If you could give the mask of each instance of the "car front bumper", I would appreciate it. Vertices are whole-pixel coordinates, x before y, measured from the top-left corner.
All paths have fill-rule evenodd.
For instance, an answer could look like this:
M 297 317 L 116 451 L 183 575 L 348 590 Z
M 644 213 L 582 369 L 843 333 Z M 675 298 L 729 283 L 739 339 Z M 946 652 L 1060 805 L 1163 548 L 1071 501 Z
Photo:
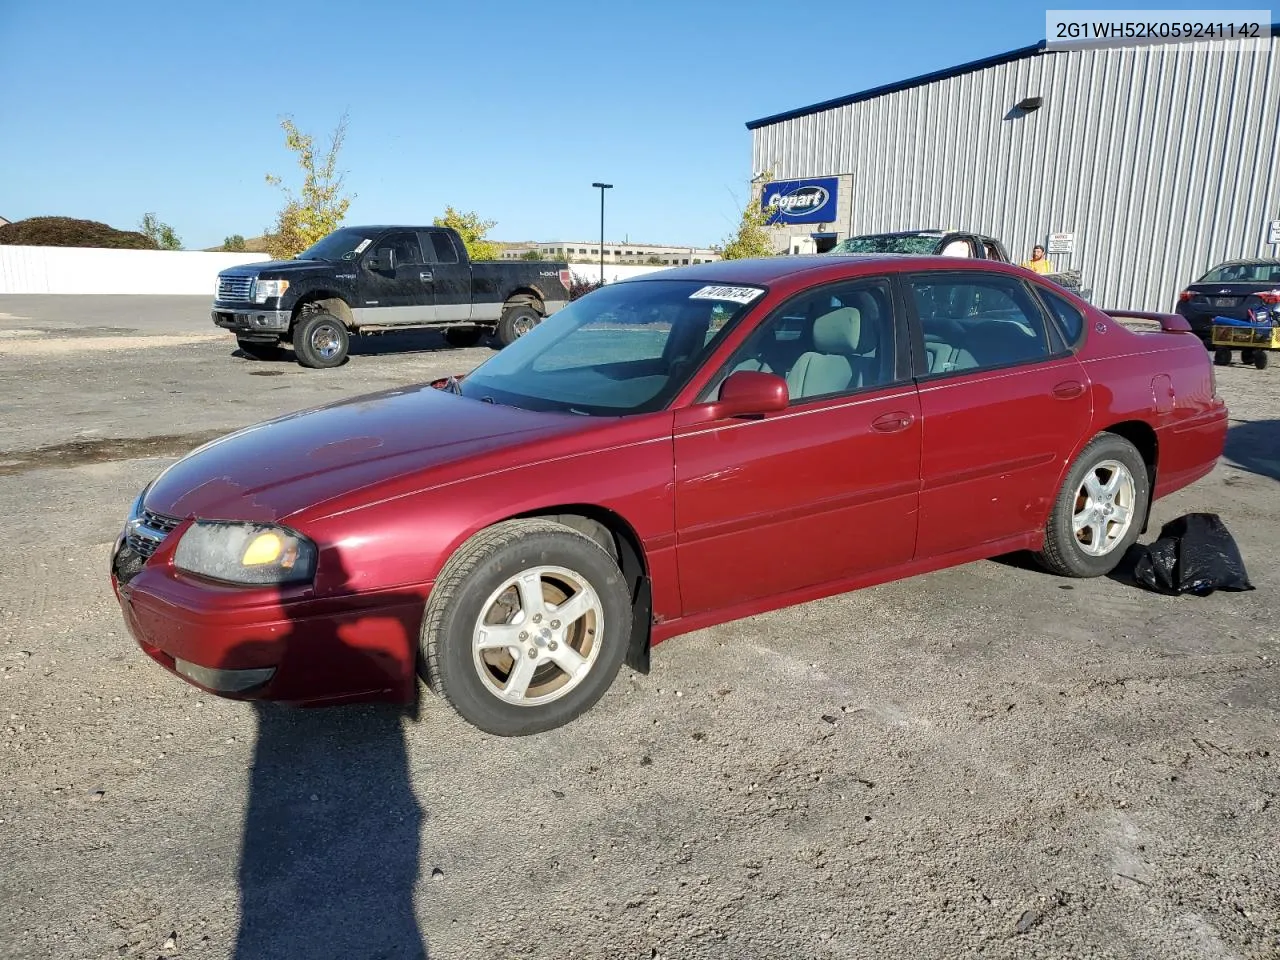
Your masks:
M 261 336 L 265 339 L 276 339 L 281 334 L 288 332 L 291 320 L 291 311 L 267 309 L 251 306 L 220 306 L 215 303 L 211 314 L 213 322 L 218 326 L 249 338 Z
M 183 575 L 171 563 L 175 543 L 165 542 L 149 560 L 141 561 L 122 536 L 113 552 L 111 582 L 128 629 L 143 651 L 160 665 L 203 690 L 231 699 L 280 701 L 304 706 L 357 701 L 411 702 L 415 699 L 418 640 L 429 585 L 327 598 L 316 598 L 310 588 L 243 587 L 218 584 Z M 123 572 L 131 562 L 136 573 Z

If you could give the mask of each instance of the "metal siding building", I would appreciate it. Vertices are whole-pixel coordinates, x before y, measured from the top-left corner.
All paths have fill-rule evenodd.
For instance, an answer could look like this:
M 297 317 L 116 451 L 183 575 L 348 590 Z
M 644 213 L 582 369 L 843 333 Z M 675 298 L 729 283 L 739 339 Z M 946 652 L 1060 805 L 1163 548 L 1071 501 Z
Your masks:
M 1280 40 L 1274 35 L 1250 53 L 1220 42 L 1193 51 L 1175 44 L 1051 51 L 1039 45 L 751 123 L 753 171 L 772 170 L 775 180 L 840 175 L 837 222 L 826 228 L 847 235 L 921 228 L 953 228 L 986 233 L 1002 239 L 1018 262 L 1053 231 L 1075 232 L 1075 254 L 1049 257 L 1061 268 L 1077 269 L 1097 305 L 1169 310 L 1181 288 L 1220 261 L 1246 256 L 1278 256 L 1280 250 L 1267 244 L 1267 222 L 1280 219 Z M 1030 96 L 1044 97 L 1041 108 L 1025 113 L 1014 105 Z

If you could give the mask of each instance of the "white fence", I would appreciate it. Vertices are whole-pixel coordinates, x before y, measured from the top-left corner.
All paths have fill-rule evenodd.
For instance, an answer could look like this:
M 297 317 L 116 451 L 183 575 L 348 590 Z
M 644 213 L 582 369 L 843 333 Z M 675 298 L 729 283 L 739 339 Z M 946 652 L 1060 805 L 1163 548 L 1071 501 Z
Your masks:
M 121 294 L 212 295 L 217 272 L 236 265 L 269 260 L 268 255 L 257 253 L 227 253 L 20 246 L 0 245 L 0 294 L 80 294 L 117 295 Z
M 270 259 L 265 254 L 120 250 L 91 248 L 39 247 L 0 245 L 0 294 L 193 295 L 212 295 L 217 272 L 228 267 Z M 604 270 L 606 283 L 664 269 L 659 266 L 606 264 Z M 596 281 L 601 277 L 599 264 L 574 263 L 570 267 L 575 277 L 585 281 Z

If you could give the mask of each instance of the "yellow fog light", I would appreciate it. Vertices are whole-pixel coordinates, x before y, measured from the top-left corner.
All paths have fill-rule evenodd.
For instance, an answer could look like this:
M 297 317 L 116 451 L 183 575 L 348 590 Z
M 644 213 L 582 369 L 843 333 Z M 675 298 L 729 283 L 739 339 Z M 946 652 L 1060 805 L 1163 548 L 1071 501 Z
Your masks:
M 244 552 L 241 562 L 247 566 L 254 566 L 274 563 L 280 556 L 284 546 L 282 538 L 276 532 L 266 532 L 260 534 L 249 543 Z

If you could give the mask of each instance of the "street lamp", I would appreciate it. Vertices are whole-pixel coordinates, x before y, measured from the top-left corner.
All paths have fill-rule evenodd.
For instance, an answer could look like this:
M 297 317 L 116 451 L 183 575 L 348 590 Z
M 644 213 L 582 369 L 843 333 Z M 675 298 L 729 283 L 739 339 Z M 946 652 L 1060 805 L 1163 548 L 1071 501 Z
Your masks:
M 604 280 L 604 266 L 605 252 L 604 229 L 604 214 L 605 190 L 611 189 L 614 185 L 600 182 L 596 182 L 591 185 L 600 190 L 601 205 L 600 222 L 600 282 L 603 286 Z

